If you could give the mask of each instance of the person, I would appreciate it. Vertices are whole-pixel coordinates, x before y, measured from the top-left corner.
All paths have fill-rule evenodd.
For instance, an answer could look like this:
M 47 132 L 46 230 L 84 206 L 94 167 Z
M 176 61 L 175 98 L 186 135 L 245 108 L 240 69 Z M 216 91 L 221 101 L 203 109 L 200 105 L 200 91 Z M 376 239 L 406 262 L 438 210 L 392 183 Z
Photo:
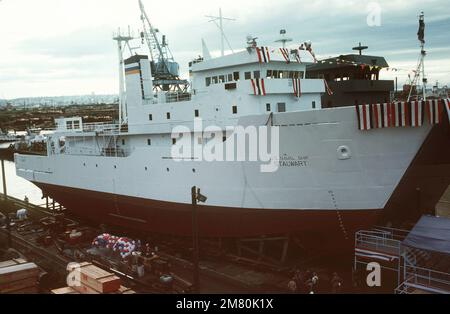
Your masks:
M 288 289 L 290 293 L 296 293 L 297 291 L 297 285 L 295 279 L 296 278 L 292 278 L 288 283 Z
M 313 272 L 311 277 L 306 283 L 309 289 L 309 293 L 312 294 L 314 294 L 317 289 L 318 284 L 319 282 L 319 278 L 317 274 L 318 273 Z
M 332 294 L 337 294 L 341 292 L 343 287 L 343 281 L 341 277 L 336 273 L 338 272 L 334 272 L 331 281 Z

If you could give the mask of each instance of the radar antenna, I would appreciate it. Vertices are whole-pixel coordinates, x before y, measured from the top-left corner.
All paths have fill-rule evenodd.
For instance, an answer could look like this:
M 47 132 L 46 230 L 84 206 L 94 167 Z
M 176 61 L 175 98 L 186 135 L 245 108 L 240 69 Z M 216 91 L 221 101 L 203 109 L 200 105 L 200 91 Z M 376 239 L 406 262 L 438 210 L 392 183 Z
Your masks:
M 219 16 L 211 16 L 207 15 L 206 17 L 212 19 L 208 22 L 214 22 L 214 23 L 219 29 L 221 36 L 221 56 L 224 56 L 224 41 L 226 41 L 228 46 L 233 53 L 235 53 L 234 52 L 225 34 L 223 26 L 223 22 L 224 20 L 235 21 L 235 19 L 223 17 L 221 8 L 219 8 Z

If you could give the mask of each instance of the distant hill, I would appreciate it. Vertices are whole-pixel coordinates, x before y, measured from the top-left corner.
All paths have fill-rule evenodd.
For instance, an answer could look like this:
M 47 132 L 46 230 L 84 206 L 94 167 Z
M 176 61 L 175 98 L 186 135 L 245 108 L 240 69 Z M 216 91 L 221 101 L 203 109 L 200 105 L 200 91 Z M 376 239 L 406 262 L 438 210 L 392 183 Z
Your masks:
M 118 95 L 110 94 L 112 95 L 96 95 L 93 94 L 89 95 L 62 96 L 35 97 L 28 97 L 12 99 L 7 101 L 14 106 L 24 106 L 28 107 L 39 106 L 54 106 L 77 105 L 83 105 L 98 104 L 107 103 L 109 104 L 114 103 L 118 103 Z

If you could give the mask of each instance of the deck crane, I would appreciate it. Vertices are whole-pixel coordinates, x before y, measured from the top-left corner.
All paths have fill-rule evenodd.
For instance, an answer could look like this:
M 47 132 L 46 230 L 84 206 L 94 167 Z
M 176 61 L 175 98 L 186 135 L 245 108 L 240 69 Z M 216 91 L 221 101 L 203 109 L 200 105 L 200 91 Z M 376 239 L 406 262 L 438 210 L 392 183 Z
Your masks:
M 160 41 L 157 34 L 160 31 L 152 25 L 141 0 L 139 0 L 139 5 L 141 13 L 141 18 L 143 25 L 143 30 L 140 35 L 141 35 L 142 44 L 147 43 L 151 59 L 151 68 L 153 79 L 153 85 L 155 90 L 186 93 L 189 85 L 188 81 L 180 79 L 179 74 L 179 65 L 175 61 L 167 43 L 166 36 L 162 34 L 162 40 Z

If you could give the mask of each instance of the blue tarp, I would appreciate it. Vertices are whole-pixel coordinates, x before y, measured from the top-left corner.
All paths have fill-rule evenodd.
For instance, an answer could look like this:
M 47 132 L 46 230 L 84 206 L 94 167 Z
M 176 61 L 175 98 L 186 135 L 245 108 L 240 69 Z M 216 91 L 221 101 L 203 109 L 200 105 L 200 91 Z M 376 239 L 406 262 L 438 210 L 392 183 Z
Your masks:
M 450 219 L 441 217 L 427 216 L 423 216 L 411 231 L 402 243 L 404 246 L 443 253 L 450 254 Z

